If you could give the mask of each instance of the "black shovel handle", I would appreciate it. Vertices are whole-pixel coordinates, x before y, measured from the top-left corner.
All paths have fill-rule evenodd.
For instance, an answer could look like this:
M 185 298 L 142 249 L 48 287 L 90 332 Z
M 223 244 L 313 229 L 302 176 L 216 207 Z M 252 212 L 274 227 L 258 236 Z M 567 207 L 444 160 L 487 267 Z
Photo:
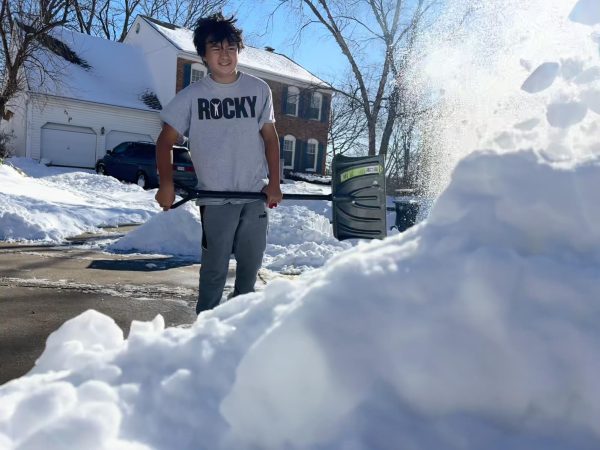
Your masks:
M 189 201 L 194 199 L 207 198 L 211 198 L 244 199 L 266 199 L 266 194 L 263 192 L 250 192 L 228 191 L 216 191 L 194 190 L 188 188 L 184 188 L 187 192 L 186 196 L 171 206 L 171 209 L 176 208 Z M 332 194 L 283 194 L 283 199 L 298 200 L 332 200 Z

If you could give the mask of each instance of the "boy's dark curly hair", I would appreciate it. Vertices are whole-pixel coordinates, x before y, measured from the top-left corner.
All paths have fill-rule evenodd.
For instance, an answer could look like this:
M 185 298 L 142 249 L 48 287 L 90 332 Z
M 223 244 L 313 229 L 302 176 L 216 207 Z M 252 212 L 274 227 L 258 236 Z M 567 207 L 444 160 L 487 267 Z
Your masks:
M 236 19 L 233 16 L 226 18 L 219 12 L 204 18 L 200 18 L 197 22 L 194 32 L 194 37 L 193 42 L 199 56 L 204 59 L 205 53 L 205 47 L 206 43 L 220 43 L 226 39 L 230 44 L 237 43 L 238 51 L 244 48 L 242 34 L 242 30 L 235 26 Z

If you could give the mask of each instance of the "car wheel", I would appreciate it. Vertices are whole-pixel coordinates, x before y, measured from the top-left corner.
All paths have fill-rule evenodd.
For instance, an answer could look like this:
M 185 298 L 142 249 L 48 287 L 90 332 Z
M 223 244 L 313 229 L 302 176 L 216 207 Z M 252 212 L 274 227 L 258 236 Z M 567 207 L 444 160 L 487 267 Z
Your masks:
M 98 163 L 96 166 L 96 173 L 100 175 L 105 175 L 107 174 L 105 165 L 103 164 L 105 163 Z
M 148 186 L 148 179 L 147 175 L 143 172 L 139 172 L 137 175 L 136 182 L 137 185 L 144 189 L 146 189 Z

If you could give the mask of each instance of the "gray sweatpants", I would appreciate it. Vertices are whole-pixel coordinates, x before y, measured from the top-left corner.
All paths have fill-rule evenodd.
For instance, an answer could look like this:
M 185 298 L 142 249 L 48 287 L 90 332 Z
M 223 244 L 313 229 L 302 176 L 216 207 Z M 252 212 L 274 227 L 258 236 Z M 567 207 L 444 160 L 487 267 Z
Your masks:
M 267 208 L 263 199 L 248 203 L 240 204 L 210 205 L 202 206 L 201 211 L 203 234 L 203 245 L 200 272 L 198 300 L 196 308 L 197 313 L 216 307 L 220 302 L 225 284 L 228 271 L 230 256 L 233 252 L 237 263 L 234 296 L 254 291 L 254 286 L 266 246 L 266 238 L 268 222 Z

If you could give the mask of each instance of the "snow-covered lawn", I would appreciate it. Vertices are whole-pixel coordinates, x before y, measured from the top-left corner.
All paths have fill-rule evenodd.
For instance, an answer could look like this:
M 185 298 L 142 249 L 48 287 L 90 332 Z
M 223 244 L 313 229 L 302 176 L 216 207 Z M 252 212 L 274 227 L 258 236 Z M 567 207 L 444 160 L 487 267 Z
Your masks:
M 201 227 L 198 208 L 192 201 L 172 211 L 163 212 L 154 201 L 155 190 L 145 191 L 136 185 L 122 183 L 113 178 L 71 169 L 48 167 L 26 158 L 10 158 L 0 169 L 0 240 L 17 241 L 41 241 L 58 244 L 65 239 L 86 232 L 104 233 L 100 227 L 139 223 L 143 225 L 122 238 L 104 245 L 103 250 L 120 252 L 162 253 L 201 260 Z M 279 272 L 299 273 L 309 269 L 320 267 L 333 255 L 351 247 L 353 243 L 337 241 L 333 236 L 331 224 L 331 205 L 329 201 L 288 201 L 269 211 L 269 235 L 264 267 Z M 298 181 L 282 185 L 283 192 L 328 194 L 331 188 Z
M 561 70 L 555 73 L 540 60 L 512 86 L 515 118 L 494 131 L 505 136 L 493 150 L 475 151 L 460 161 L 425 222 L 382 241 L 339 244 L 324 229 L 327 205 L 288 205 L 273 210 L 271 243 L 265 263 L 273 268 L 316 267 L 293 280 L 275 279 L 261 292 L 236 298 L 200 316 L 190 329 L 166 328 L 160 315 L 153 322 L 133 322 L 128 339 L 110 318 L 91 310 L 66 323 L 48 339 L 45 351 L 30 374 L 0 387 L 0 449 L 299 449 L 600 449 L 600 376 L 600 150 L 598 146 L 600 79 L 597 75 L 600 11 L 596 0 L 538 1 L 535 14 L 571 13 L 571 19 L 555 32 L 565 40 L 578 39 L 577 53 L 555 55 Z M 78 212 L 98 223 L 107 216 L 91 216 L 94 203 L 84 187 L 75 191 L 67 187 L 84 175 L 55 175 L 63 189 L 41 177 L 18 182 L 14 170 L 2 168 L 0 193 L 11 215 L 0 215 L 0 220 L 21 220 L 15 204 L 32 214 L 34 226 L 48 210 L 21 193 L 36 182 L 46 187 L 47 201 L 57 202 L 54 211 Z M 145 232 L 161 243 L 178 228 L 193 243 L 194 209 L 159 213 L 149 192 L 112 186 L 122 199 L 131 195 L 140 212 L 148 215 Z M 132 234 L 112 246 L 134 247 L 149 240 Z M 539 108 L 523 107 L 517 100 L 535 95 Z M 523 39 L 536 52 L 540 42 Z M 54 218 L 38 229 L 52 228 Z

